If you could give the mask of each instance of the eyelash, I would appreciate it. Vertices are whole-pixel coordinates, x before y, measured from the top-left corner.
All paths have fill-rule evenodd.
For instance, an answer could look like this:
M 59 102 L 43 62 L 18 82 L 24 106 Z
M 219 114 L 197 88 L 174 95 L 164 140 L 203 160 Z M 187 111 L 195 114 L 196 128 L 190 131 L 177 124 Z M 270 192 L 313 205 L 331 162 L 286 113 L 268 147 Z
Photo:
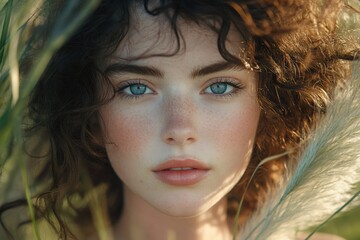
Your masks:
M 245 88 L 245 86 L 241 83 L 238 81 L 231 78 L 226 78 L 226 77 L 224 78 L 217 78 L 213 80 L 215 81 L 210 82 L 205 89 L 205 90 L 202 91 L 203 94 L 208 94 L 213 96 L 217 98 L 227 98 L 232 97 L 232 96 L 237 94 L 240 90 Z M 234 88 L 234 89 L 229 92 L 230 93 L 221 94 L 209 93 L 205 93 L 204 91 L 212 86 L 213 85 L 218 83 L 224 83 Z
M 135 100 L 144 96 L 145 94 L 134 95 L 125 93 L 124 91 L 126 88 L 130 88 L 131 86 L 138 85 L 142 85 L 154 92 L 144 81 L 140 80 L 129 80 L 123 83 L 116 91 L 120 96 L 121 97 L 125 99 L 131 100 Z
M 245 86 L 241 83 L 231 78 L 217 78 L 213 81 L 209 83 L 207 86 L 201 93 L 213 96 L 217 98 L 227 98 L 232 96 L 238 93 L 239 90 L 244 89 Z M 149 89 L 153 92 L 156 92 L 150 88 L 147 83 L 141 80 L 129 80 L 123 83 L 116 91 L 122 98 L 131 100 L 135 100 L 142 97 L 147 94 L 146 93 L 137 95 L 125 93 L 124 90 L 131 87 L 131 86 L 138 85 L 142 85 L 146 87 L 147 88 L 145 91 Z M 219 83 L 223 83 L 235 88 L 228 93 L 220 94 L 210 93 L 206 93 L 205 90 L 209 88 L 213 85 Z

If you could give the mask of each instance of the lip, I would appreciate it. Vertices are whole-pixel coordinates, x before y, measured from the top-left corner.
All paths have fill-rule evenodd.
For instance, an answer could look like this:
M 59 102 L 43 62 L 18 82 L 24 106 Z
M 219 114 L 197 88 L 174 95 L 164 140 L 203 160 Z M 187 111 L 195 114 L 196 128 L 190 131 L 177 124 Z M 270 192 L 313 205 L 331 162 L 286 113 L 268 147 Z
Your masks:
M 152 170 L 158 179 L 163 182 L 170 185 L 180 186 L 184 186 L 193 185 L 199 182 L 206 177 L 208 172 L 210 168 L 204 164 L 198 161 L 191 159 L 187 159 L 179 160 L 173 159 L 160 164 Z

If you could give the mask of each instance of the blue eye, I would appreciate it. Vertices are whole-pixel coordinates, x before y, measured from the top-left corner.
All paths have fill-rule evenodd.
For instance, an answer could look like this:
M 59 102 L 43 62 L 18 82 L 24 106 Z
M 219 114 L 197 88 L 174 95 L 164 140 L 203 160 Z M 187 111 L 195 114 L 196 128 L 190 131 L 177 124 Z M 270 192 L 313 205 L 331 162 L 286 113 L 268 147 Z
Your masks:
M 129 89 L 132 95 L 141 95 L 145 93 L 147 89 L 147 86 L 146 86 L 142 84 L 134 84 L 130 86 L 129 85 Z
M 210 84 L 210 89 L 213 94 L 223 94 L 227 91 L 229 84 L 221 82 L 217 83 L 215 83 L 211 85 Z
M 217 82 L 212 84 L 204 90 L 205 93 L 218 95 L 222 95 L 227 94 L 233 92 L 235 87 L 234 84 L 226 82 Z
M 129 83 L 128 86 L 120 88 L 119 91 L 121 93 L 125 95 L 134 96 L 140 96 L 146 94 L 153 93 L 153 91 L 148 87 L 144 84 L 138 83 Z

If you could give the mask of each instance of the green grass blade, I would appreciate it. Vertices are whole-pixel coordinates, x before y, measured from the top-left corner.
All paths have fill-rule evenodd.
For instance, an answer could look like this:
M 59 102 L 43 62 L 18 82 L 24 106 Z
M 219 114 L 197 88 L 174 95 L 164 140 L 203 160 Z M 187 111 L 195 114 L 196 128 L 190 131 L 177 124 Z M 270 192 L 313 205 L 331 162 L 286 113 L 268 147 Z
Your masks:
M 245 194 L 247 191 L 249 187 L 251 182 L 254 178 L 256 173 L 260 168 L 260 167 L 269 162 L 275 160 L 279 158 L 287 155 L 292 152 L 290 152 L 289 151 L 283 153 L 266 158 L 259 163 L 256 167 L 251 176 L 246 186 L 242 197 L 239 204 L 236 215 L 235 216 L 235 222 L 233 232 L 233 240 L 237 240 L 236 239 L 238 232 L 238 219 L 240 215 Z M 261 222 L 252 230 L 254 231 L 263 223 Z M 252 231 L 250 234 L 251 235 Z
M 64 11 L 60 19 L 56 19 L 55 28 L 50 38 L 46 39 L 45 46 L 38 54 L 38 59 L 36 63 L 29 71 L 27 75 L 22 77 L 25 81 L 20 82 L 20 72 L 19 67 L 21 57 L 29 47 L 33 38 L 31 36 L 33 29 L 29 28 L 27 23 L 29 18 L 33 17 L 37 10 L 34 6 L 38 6 L 43 0 L 18 2 L 12 0 L 4 4 L 0 10 L 1 27 L 0 32 L 0 127 L 0 176 L 6 162 L 11 161 L 6 167 L 10 167 L 10 172 L 6 172 L 6 182 L 2 182 L 1 193 L 7 194 L 15 184 L 10 180 L 17 176 L 21 176 L 25 197 L 27 201 L 27 205 L 33 233 L 29 238 L 40 240 L 41 237 L 33 203 L 32 194 L 29 188 L 34 187 L 28 178 L 28 170 L 25 163 L 26 156 L 23 149 L 23 122 L 29 95 L 35 85 L 44 71 L 53 54 L 57 51 L 95 8 L 100 2 L 100 0 L 90 0 L 86 1 L 76 0 L 64 2 L 65 6 Z M 41 33 L 42 29 L 41 25 L 35 29 L 36 33 Z M 9 200 L 2 196 L 0 202 Z M 104 233 L 101 238 L 104 239 Z
M 16 150 L 18 160 L 21 171 L 22 180 L 24 188 L 25 193 L 25 197 L 27 201 L 28 205 L 28 209 L 32 226 L 33 232 L 36 240 L 41 240 L 37 223 L 34 208 L 32 202 L 32 198 L 29 185 L 27 171 L 25 163 L 25 157 L 23 152 L 21 148 Z M 22 139 L 22 133 L 20 129 L 16 132 L 17 138 L 18 140 Z
M 0 72 L 3 68 L 5 63 L 6 48 L 8 40 L 9 32 L 9 30 L 11 15 L 12 10 L 13 2 L 12 0 L 8 0 L 3 9 L 2 9 L 5 13 L 4 19 L 1 31 L 0 42 Z
M 349 200 L 338 209 L 327 219 L 313 230 L 304 240 L 308 240 L 317 232 L 331 220 L 338 214 L 354 200 L 360 195 L 360 191 L 359 191 L 353 195 Z

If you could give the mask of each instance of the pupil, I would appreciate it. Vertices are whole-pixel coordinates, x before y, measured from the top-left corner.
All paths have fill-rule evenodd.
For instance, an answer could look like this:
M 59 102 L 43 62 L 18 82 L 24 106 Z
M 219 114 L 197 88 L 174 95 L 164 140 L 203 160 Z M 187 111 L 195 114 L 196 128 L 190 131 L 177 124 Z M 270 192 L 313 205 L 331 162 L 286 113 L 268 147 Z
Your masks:
M 225 93 L 225 92 L 227 89 L 227 84 L 225 83 L 217 83 L 215 84 L 214 84 L 210 86 L 212 93 L 217 94 L 221 94 Z
M 146 86 L 141 84 L 135 84 L 130 86 L 130 90 L 133 95 L 139 95 L 144 94 L 146 90 Z

